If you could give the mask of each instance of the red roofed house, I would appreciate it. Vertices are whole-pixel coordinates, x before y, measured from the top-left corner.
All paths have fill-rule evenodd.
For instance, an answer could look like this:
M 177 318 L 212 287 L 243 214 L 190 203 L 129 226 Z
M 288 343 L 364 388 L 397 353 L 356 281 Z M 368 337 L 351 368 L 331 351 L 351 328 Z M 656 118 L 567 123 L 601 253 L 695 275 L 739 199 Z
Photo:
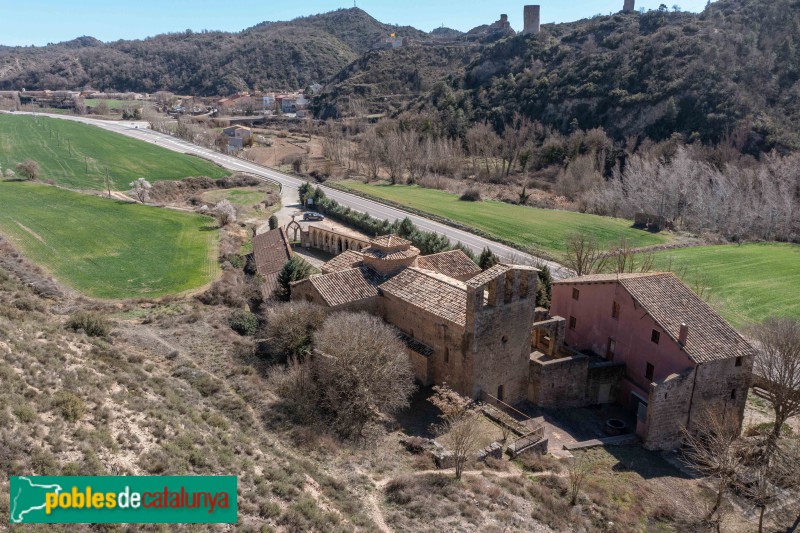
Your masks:
M 278 288 L 278 276 L 283 267 L 293 254 L 286 232 L 283 227 L 253 236 L 253 253 L 257 271 L 264 279 L 262 291 L 265 298 L 270 298 Z
M 566 321 L 565 344 L 570 350 L 598 356 L 609 364 L 624 365 L 624 374 L 615 389 L 616 401 L 637 413 L 636 431 L 649 449 L 671 449 L 681 444 L 681 427 L 693 428 L 709 410 L 733 418 L 741 426 L 752 370 L 754 350 L 725 320 L 672 273 L 620 274 L 583 276 L 554 282 L 551 313 Z M 588 403 L 599 403 L 593 398 Z

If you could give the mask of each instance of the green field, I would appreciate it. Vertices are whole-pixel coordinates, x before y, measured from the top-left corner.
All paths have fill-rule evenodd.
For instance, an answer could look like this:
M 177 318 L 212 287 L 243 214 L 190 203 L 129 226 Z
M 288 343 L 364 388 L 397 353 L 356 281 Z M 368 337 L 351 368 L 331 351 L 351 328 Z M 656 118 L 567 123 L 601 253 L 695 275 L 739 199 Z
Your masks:
M 668 243 L 670 236 L 654 234 L 633 228 L 631 221 L 567 211 L 532 208 L 514 205 L 496 201 L 468 202 L 459 200 L 457 195 L 438 190 L 411 186 L 373 185 L 348 181 L 346 187 L 476 228 L 492 236 L 506 240 L 522 247 L 531 247 L 549 253 L 558 259 L 565 251 L 565 242 L 569 235 L 578 231 L 584 231 L 595 236 L 600 242 L 610 246 L 625 237 L 630 246 L 638 247 Z
M 228 189 L 216 190 L 207 192 L 202 195 L 203 200 L 212 203 L 216 203 L 224 199 L 229 200 L 234 205 L 249 208 L 265 200 L 266 196 L 264 192 L 258 190 L 242 188 Z
M 217 178 L 229 175 L 228 171 L 212 163 L 196 157 L 171 151 L 92 126 L 65 120 L 40 117 L 0 114 L 0 165 L 4 169 L 15 167 L 17 163 L 29 159 L 37 161 L 41 168 L 41 180 L 52 180 L 61 185 L 75 188 L 101 190 L 105 188 L 105 173 L 107 167 L 114 190 L 129 190 L 129 183 L 140 177 L 144 177 L 150 182 L 179 179 L 191 176 L 205 176 Z
M 748 244 L 739 246 L 735 245 L 699 247 L 664 251 L 656 254 L 656 265 L 662 269 L 672 264 L 672 270 L 681 273 L 690 286 L 697 282 L 711 289 L 711 304 L 737 328 L 773 315 L 800 317 L 800 246 L 788 244 Z
M 169 210 L 110 200 L 76 193 L 45 185 L 15 182 L 0 182 L 0 232 L 29 258 L 45 268 L 66 285 L 89 296 L 108 299 L 153 298 L 198 288 L 212 281 L 217 273 L 218 230 L 210 218 Z
M 85 106 L 94 107 L 98 106 L 101 102 L 105 102 L 109 109 L 121 110 L 126 108 L 130 109 L 141 108 L 142 104 L 140 101 L 132 100 L 104 99 L 84 99 Z

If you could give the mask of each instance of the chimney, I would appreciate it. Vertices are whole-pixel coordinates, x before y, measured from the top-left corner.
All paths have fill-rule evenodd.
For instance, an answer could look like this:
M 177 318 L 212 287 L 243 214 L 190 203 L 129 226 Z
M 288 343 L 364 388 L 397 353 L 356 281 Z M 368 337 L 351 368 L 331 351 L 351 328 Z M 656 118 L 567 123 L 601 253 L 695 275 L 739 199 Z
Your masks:
M 687 341 L 689 331 L 689 327 L 686 323 L 682 323 L 680 327 L 679 339 L 678 340 L 681 346 L 685 346 Z
M 529 34 L 538 35 L 540 31 L 540 5 L 526 5 L 524 8 L 524 27 L 523 34 L 527 35 Z

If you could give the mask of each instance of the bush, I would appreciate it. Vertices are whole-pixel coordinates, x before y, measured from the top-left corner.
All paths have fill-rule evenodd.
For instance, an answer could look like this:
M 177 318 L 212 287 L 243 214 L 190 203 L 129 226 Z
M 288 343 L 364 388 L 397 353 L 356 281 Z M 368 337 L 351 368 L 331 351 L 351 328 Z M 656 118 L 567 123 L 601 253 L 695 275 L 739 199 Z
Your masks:
M 55 398 L 52 403 L 53 408 L 57 410 L 64 419 L 70 422 L 76 422 L 86 413 L 86 406 L 83 400 L 74 394 L 69 392 L 60 392 Z
M 270 216 L 269 221 L 268 220 L 270 230 L 274 230 L 278 228 L 278 220 L 277 216 L 274 215 Z
M 481 201 L 482 199 L 480 190 L 476 188 L 469 188 L 460 196 L 459 200 L 464 201 L 470 201 L 474 202 Z
M 243 336 L 253 336 L 258 331 L 259 325 L 258 317 L 254 314 L 248 311 L 242 310 L 237 310 L 229 317 L 229 324 L 232 329 Z
M 38 178 L 40 172 L 40 168 L 38 163 L 33 160 L 29 159 L 21 163 L 17 164 L 16 169 L 17 173 L 21 176 L 29 180 L 34 180 Z
M 111 332 L 111 324 L 98 313 L 89 311 L 80 311 L 71 316 L 66 325 L 68 329 L 78 332 L 82 330 L 87 335 L 93 337 L 105 337 Z
M 306 302 L 295 301 L 270 307 L 264 312 L 265 326 L 263 348 L 259 346 L 259 354 L 267 357 L 275 362 L 285 363 L 293 359 L 303 360 L 312 350 L 314 332 L 322 326 L 327 314 L 325 308 Z

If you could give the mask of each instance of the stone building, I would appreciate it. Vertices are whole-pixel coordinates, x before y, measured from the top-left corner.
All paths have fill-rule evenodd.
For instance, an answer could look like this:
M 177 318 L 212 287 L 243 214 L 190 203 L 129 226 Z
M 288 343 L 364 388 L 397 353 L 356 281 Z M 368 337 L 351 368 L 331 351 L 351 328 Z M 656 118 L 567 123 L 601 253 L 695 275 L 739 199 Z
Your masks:
M 531 324 L 534 318 L 537 270 L 529 267 L 499 264 L 483 273 L 460 249 L 422 257 L 409 241 L 392 235 L 371 239 L 369 248 L 344 252 L 323 266 L 323 274 L 292 284 L 292 298 L 316 303 L 333 309 L 364 310 L 379 316 L 399 329 L 406 344 L 416 379 L 424 385 L 447 383 L 456 391 L 473 398 L 488 394 L 508 403 L 517 403 L 527 398 Z
M 615 401 L 637 413 L 636 432 L 649 449 L 671 449 L 681 444 L 681 427 L 694 428 L 708 412 L 732 418 L 741 426 L 753 363 L 754 350 L 727 322 L 672 273 L 585 275 L 554 282 L 551 310 L 558 322 L 565 326 L 563 340 L 570 357 L 539 361 L 554 364 L 553 372 L 531 370 L 546 387 L 561 388 L 562 405 L 596 404 Z
M 540 32 L 540 5 L 526 5 L 524 8 L 524 25 L 523 34 L 527 35 L 531 34 L 537 36 Z

